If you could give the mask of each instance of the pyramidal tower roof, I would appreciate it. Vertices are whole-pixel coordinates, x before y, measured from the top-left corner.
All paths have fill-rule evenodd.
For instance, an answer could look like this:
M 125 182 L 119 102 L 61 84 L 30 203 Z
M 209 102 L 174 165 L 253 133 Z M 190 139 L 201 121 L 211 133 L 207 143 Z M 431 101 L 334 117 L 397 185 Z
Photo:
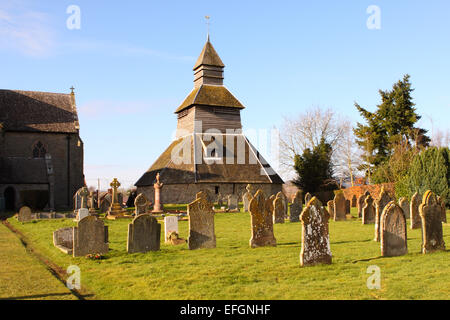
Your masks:
M 197 60 L 197 61 L 193 69 L 194 71 L 203 65 L 215 66 L 216 67 L 224 68 L 225 66 L 210 41 L 209 36 L 208 37 L 206 44 L 205 44 L 201 53 Z

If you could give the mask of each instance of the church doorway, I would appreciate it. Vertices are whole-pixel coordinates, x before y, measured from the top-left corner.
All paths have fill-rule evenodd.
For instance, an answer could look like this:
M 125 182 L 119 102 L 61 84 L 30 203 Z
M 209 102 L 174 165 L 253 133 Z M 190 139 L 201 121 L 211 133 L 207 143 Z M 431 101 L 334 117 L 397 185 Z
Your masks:
M 4 192 L 5 204 L 5 208 L 7 212 L 10 211 L 14 211 L 15 209 L 15 189 L 12 187 L 8 187 Z

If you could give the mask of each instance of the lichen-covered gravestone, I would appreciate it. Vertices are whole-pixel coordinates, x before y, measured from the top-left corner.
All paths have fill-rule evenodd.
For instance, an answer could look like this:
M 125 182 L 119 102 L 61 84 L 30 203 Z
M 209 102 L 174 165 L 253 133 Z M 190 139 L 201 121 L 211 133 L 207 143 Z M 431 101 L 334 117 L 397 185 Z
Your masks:
M 305 207 L 312 198 L 312 195 L 308 192 L 305 196 Z
M 334 200 L 329 200 L 327 203 L 328 211 L 330 215 L 330 217 L 334 217 Z
M 407 232 L 406 219 L 403 211 L 400 206 L 395 203 L 395 201 L 390 201 L 383 211 L 380 221 L 381 253 L 382 256 L 391 257 L 404 255 L 408 253 L 407 244 Z
M 315 196 L 308 204 L 303 211 L 300 218 L 302 222 L 302 246 L 300 256 L 300 266 L 309 266 L 319 264 L 332 264 L 332 255 L 330 247 L 328 223 L 330 216 L 328 212 L 323 207 L 320 201 Z
M 230 211 L 234 211 L 239 210 L 238 207 L 238 196 L 235 194 L 229 194 L 227 200 L 228 198 L 228 210 Z M 207 195 L 206 196 L 207 198 Z
M 107 213 L 111 206 L 111 198 L 110 194 L 108 194 L 102 199 L 99 208 L 101 213 Z
M 284 223 L 284 205 L 282 197 L 278 196 L 277 196 L 274 201 L 273 204 L 274 208 L 273 213 L 273 223 L 275 224 Z
M 147 199 L 143 193 L 140 193 L 135 199 L 134 203 L 135 207 L 135 215 L 137 216 L 147 213 L 149 207 L 149 203 Z
M 441 205 L 442 213 L 442 221 L 443 223 L 447 223 L 446 211 L 446 207 L 445 202 L 440 196 L 437 196 L 437 200 L 440 205 Z
M 156 251 L 160 250 L 160 246 L 161 226 L 157 221 L 157 219 L 149 214 L 141 214 L 134 219 L 128 226 L 128 230 L 127 253 L 144 253 L 150 251 Z
M 165 238 L 165 242 L 167 243 L 171 242 L 170 241 L 169 235 L 170 236 L 172 232 L 176 232 L 178 234 L 179 231 L 178 226 L 178 217 L 176 216 L 166 216 L 164 219 Z
M 334 213 L 333 218 L 334 216 L 334 221 L 342 221 L 346 220 L 346 200 L 342 192 L 338 192 L 340 193 L 337 193 L 334 199 Z
M 73 257 L 87 256 L 87 254 L 104 254 L 108 252 L 109 245 L 108 242 L 108 227 L 104 225 L 103 221 L 93 216 L 88 216 L 79 221 L 77 225 L 73 230 Z
M 376 203 L 376 209 L 375 230 L 375 236 L 374 241 L 380 242 L 380 222 L 381 216 L 386 205 L 391 201 L 391 197 L 388 194 L 384 189 L 384 187 L 382 187 L 378 200 L 374 203 Z
M 24 206 L 19 210 L 18 217 L 18 221 L 21 222 L 27 222 L 32 220 L 32 213 L 30 208 L 26 206 Z
M 212 208 L 213 206 L 212 202 L 209 202 L 206 192 L 197 192 L 196 200 L 188 205 L 187 210 L 189 218 L 189 232 L 188 245 L 190 250 L 205 248 L 216 248 L 216 240 L 214 222 L 214 212 Z
M 287 218 L 288 216 L 288 202 L 286 197 L 283 192 L 281 192 L 281 191 L 277 193 L 276 197 L 280 197 L 282 199 L 283 203 L 284 217 Z
M 303 197 L 301 191 L 297 191 L 294 197 L 293 198 L 292 203 L 290 207 L 290 218 L 289 216 L 290 222 L 298 222 L 300 221 L 299 218 L 302 210 L 303 204 L 302 205 Z
M 421 228 L 422 224 L 421 223 L 421 218 L 419 212 L 419 207 L 421 203 L 421 197 L 417 191 L 411 198 L 410 209 L 411 229 L 417 229 Z
M 276 240 L 274 236 L 273 229 L 272 210 L 273 212 L 273 202 L 270 198 L 266 199 L 263 190 L 258 190 L 255 195 L 250 202 L 249 209 L 251 217 L 251 224 L 252 236 L 250 240 L 250 247 L 254 248 L 258 247 L 269 246 L 276 246 Z
M 374 203 L 374 199 L 370 195 L 366 197 L 362 211 L 362 224 L 373 224 L 375 223 L 376 215 L 376 209 Z
M 357 201 L 358 217 L 361 218 L 362 216 L 362 210 L 365 204 L 364 201 L 365 203 L 366 195 L 364 194 L 360 196 Z
M 408 201 L 405 197 L 401 197 L 399 200 L 399 205 L 402 209 L 405 215 L 405 218 L 408 219 L 410 218 L 410 205 Z
M 438 203 L 436 195 L 432 191 L 428 190 L 424 195 L 421 205 L 419 207 L 420 216 L 422 221 L 422 238 L 423 242 L 422 247 L 422 253 L 429 253 L 440 250 L 445 251 L 445 244 L 443 238 L 442 215 L 442 206 Z

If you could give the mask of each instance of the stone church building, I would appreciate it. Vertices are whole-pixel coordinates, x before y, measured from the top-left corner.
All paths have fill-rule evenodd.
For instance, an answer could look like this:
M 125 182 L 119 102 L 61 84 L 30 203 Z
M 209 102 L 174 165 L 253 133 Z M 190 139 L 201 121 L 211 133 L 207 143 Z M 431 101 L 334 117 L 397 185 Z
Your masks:
M 176 138 L 149 169 L 135 184 L 138 193 L 143 192 L 149 200 L 155 201 L 153 185 L 159 172 L 163 187 L 161 194 L 161 203 L 189 203 L 193 201 L 197 192 L 202 190 L 208 192 L 211 196 L 220 194 L 224 196 L 231 194 L 242 195 L 245 191 L 246 184 L 253 184 L 255 191 L 260 187 L 268 196 L 282 190 L 283 181 L 242 133 L 241 112 L 245 107 L 241 103 L 223 84 L 224 76 L 224 64 L 215 50 L 208 37 L 207 41 L 194 67 L 194 88 L 175 112 L 178 119 Z
M 79 126 L 74 93 L 66 94 L 8 90 L 0 90 L 0 209 L 11 211 L 16 210 L 25 205 L 37 210 L 62 210 L 72 208 L 73 204 L 73 194 L 84 185 L 83 160 L 83 143 L 79 135 Z

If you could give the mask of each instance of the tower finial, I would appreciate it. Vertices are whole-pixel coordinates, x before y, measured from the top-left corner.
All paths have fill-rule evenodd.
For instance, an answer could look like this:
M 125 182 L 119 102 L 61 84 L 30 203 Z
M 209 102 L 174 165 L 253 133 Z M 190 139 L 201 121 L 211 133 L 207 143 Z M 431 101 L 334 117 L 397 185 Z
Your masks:
M 208 16 L 205 16 L 207 27 L 207 42 L 211 41 L 210 40 L 210 16 L 206 15 Z
M 71 94 L 74 95 L 74 92 L 75 88 L 73 86 L 69 89 L 71 90 Z

